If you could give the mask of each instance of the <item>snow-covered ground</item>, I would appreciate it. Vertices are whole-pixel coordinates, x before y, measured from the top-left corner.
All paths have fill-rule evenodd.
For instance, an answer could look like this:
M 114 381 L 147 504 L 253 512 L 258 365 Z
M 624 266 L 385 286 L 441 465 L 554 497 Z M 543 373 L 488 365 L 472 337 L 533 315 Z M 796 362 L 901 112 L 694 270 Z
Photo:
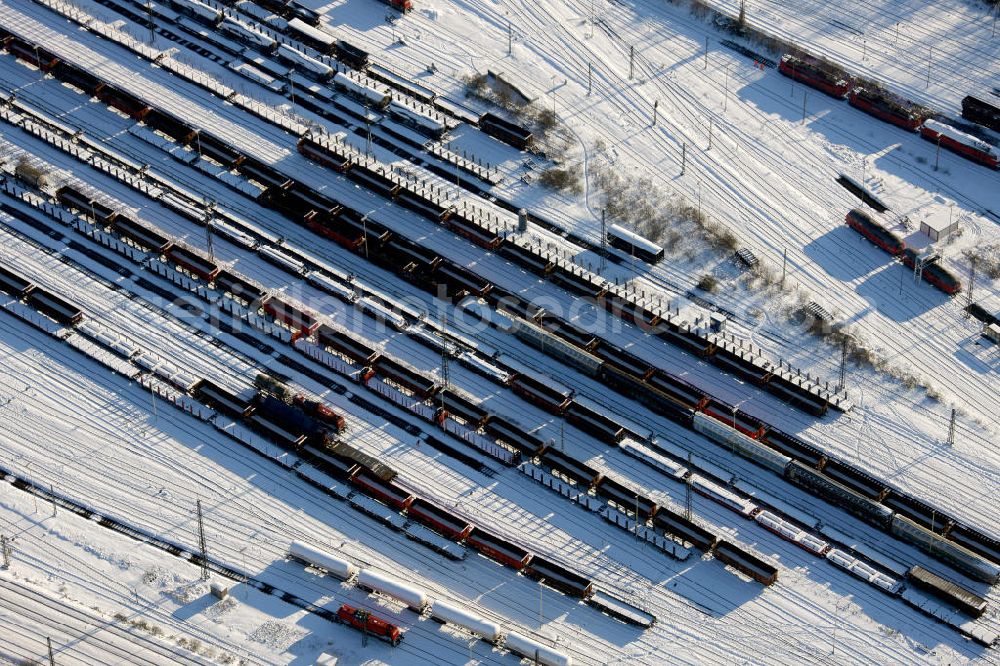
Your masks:
M 699 521 L 781 563 L 781 581 L 768 589 L 737 578 L 712 559 L 674 562 L 509 469 L 490 479 L 418 445 L 413 437 L 229 335 L 196 335 L 201 328 L 142 288 L 3 214 L 0 260 L 80 304 L 89 318 L 188 368 L 243 389 L 261 366 L 293 373 L 294 383 L 349 414 L 351 443 L 400 469 L 400 483 L 592 578 L 601 587 L 636 601 L 660 619 L 653 629 L 641 633 L 473 554 L 456 564 L 393 532 L 64 345 L 0 311 L 0 465 L 135 527 L 193 548 L 197 540 L 193 505 L 203 501 L 212 558 L 319 606 L 361 605 L 400 624 L 408 635 L 402 646 L 360 645 L 360 635 L 248 587 L 234 586 L 228 601 L 216 602 L 192 565 L 64 512 L 55 517 L 22 491 L 0 484 L 0 526 L 13 545 L 13 565 L 0 575 L 1 655 L 10 659 L 45 658 L 44 635 L 52 638 L 57 660 L 114 663 L 126 655 L 151 662 L 226 663 L 230 656 L 254 663 L 314 663 L 326 652 L 346 663 L 517 663 L 517 657 L 284 560 L 289 542 L 301 539 L 356 562 L 412 581 L 431 593 L 555 646 L 581 663 L 803 663 L 832 659 L 863 663 L 961 662 L 996 658 L 958 634 L 704 499 L 693 505 Z M 435 89 L 460 99 L 463 75 L 499 70 L 555 110 L 573 141 L 565 161 L 583 167 L 584 196 L 553 195 L 520 180 L 523 157 L 463 127 L 457 142 L 510 175 L 495 191 L 596 243 L 603 197 L 592 180 L 595 167 L 644 176 L 669 199 L 683 195 L 773 266 L 788 252 L 787 290 L 756 292 L 726 274 L 723 257 L 696 245 L 635 276 L 628 261 L 614 272 L 673 304 L 708 271 L 723 277 L 723 290 L 707 297 L 738 314 L 728 329 L 774 356 L 833 381 L 840 356 L 785 321 L 780 312 L 801 298 L 824 304 L 888 365 L 935 389 L 940 401 L 872 369 L 850 369 L 851 413 L 816 420 L 787 408 L 774 398 L 627 326 L 615 333 L 623 346 L 995 535 L 1000 477 L 995 442 L 1000 438 L 997 349 L 979 341 L 977 326 L 960 315 L 966 295 L 950 299 L 921 283 L 842 225 L 843 215 L 856 201 L 833 180 L 842 171 L 866 182 L 903 217 L 958 216 L 962 237 L 938 245 L 947 265 L 967 281 L 965 250 L 1000 242 L 997 226 L 984 211 L 1000 211 L 996 174 L 947 154 L 933 171 L 933 146 L 753 64 L 715 44 L 722 36 L 681 6 L 649 2 L 417 2 L 415 11 L 389 24 L 384 5 L 364 0 L 313 4 L 330 30 Z M 295 152 L 293 137 L 29 1 L 3 0 L 0 23 L 201 124 L 215 134 L 514 291 L 585 319 L 567 293 L 312 164 Z M 999 38 L 991 41 L 986 11 L 949 1 L 933 21 L 917 3 L 827 4 L 800 1 L 801 16 L 756 2 L 748 18 L 912 96 L 951 114 L 963 95 L 996 84 Z M 3 55 L 0 82 L 18 98 L 235 212 L 275 237 L 422 309 L 435 307 L 427 296 L 353 255 L 306 233 L 128 132 L 133 123 Z M 484 331 L 478 340 L 564 382 L 597 403 L 742 480 L 751 491 L 776 497 L 899 566 L 937 563 L 667 421 L 497 332 Z M 665 504 L 683 505 L 684 488 L 460 367 L 448 378 L 456 386 Z M 5 123 L 3 139 L 99 187 L 166 231 L 203 249 L 203 229 Z M 236 245 L 216 239 L 218 260 L 308 304 L 322 301 L 319 293 Z M 438 355 L 369 321 L 355 331 L 428 374 L 440 372 Z M 247 82 L 188 52 L 184 58 L 243 91 Z M 961 410 L 955 446 L 944 445 L 950 406 Z M 557 235 L 533 229 L 530 235 L 572 254 L 575 247 Z M 997 628 L 996 593 L 979 586 L 992 605 L 983 626 Z M 965 65 L 962 76 L 938 76 L 937 61 Z M 932 46 L 931 84 L 923 86 L 924 49 Z M 976 294 L 995 291 L 996 283 L 980 275 Z M 629 79 L 629 46 L 636 48 L 635 76 Z M 82 5 L 110 22 L 113 10 Z M 380 147 L 374 154 L 387 163 L 398 159 Z M 911 228 L 908 242 L 930 243 Z M 272 105 L 281 98 L 255 90 Z

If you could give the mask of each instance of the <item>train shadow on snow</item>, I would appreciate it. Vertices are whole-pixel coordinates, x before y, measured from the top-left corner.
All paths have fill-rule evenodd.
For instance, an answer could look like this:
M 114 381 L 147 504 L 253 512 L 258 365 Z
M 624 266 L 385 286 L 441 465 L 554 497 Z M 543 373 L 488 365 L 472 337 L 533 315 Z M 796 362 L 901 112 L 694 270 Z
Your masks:
M 892 260 L 890 256 L 867 241 L 855 231 L 843 224 L 839 224 L 828 232 L 806 244 L 803 249 L 806 255 L 827 273 L 831 277 L 844 282 L 851 282 L 870 274 L 874 270 Z M 845 246 L 853 249 L 859 247 L 870 250 L 863 255 L 864 260 L 845 258 L 844 251 Z

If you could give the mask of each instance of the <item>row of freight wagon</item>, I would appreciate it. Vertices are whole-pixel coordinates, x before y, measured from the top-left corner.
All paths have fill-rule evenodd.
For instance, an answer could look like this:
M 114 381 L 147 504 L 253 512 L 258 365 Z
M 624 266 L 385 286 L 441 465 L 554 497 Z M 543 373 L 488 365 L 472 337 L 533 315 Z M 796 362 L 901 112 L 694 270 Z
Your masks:
M 269 28 L 279 30 L 288 38 L 308 47 L 323 56 L 332 57 L 344 65 L 414 99 L 433 106 L 436 110 L 476 126 L 485 133 L 522 150 L 531 147 L 534 137 L 530 130 L 493 113 L 474 114 L 463 106 L 445 98 L 439 98 L 435 92 L 371 61 L 367 52 L 345 40 L 338 38 L 321 28 L 318 15 L 294 2 L 282 3 L 278 0 L 264 0 L 263 7 L 287 20 L 279 23 L 270 23 Z M 265 30 L 255 27 L 249 15 L 238 21 L 196 0 L 170 0 L 176 9 L 208 24 L 248 47 L 278 56 L 310 78 L 320 75 L 324 80 L 336 78 L 348 89 L 357 87 L 343 80 L 344 74 L 270 36 L 270 29 Z M 390 5 L 405 12 L 411 8 L 409 0 L 384 0 Z M 388 96 L 380 92 L 383 107 L 389 105 Z
M 78 324 L 83 320 L 83 312 L 76 306 L 46 289 L 37 285 L 14 270 L 0 264 L 0 292 L 4 292 L 62 325 L 71 326 Z
M 919 131 L 923 138 L 946 148 L 966 158 L 994 169 L 1000 167 L 1000 149 L 981 139 L 943 122 L 932 118 L 929 110 L 906 100 L 885 89 L 872 84 L 856 85 L 850 75 L 836 65 L 816 58 L 784 55 L 779 63 L 778 72 L 839 99 L 847 98 L 851 105 L 882 120 L 910 131 Z M 963 98 L 962 115 L 965 119 L 1000 132 L 1000 108 L 973 96 Z
M 718 544 L 706 531 L 675 513 L 661 509 L 647 499 L 631 492 L 627 488 L 536 440 L 532 452 L 550 472 L 575 484 L 584 485 L 627 513 L 634 505 L 636 518 L 652 522 L 665 532 L 714 552 L 717 558 L 762 582 L 772 583 L 777 573 L 771 565 L 731 544 Z M 317 427 L 306 428 L 303 424 L 313 415 L 320 416 L 335 431 L 343 430 L 344 420 L 319 404 L 295 395 L 290 405 L 276 400 L 273 396 L 259 395 L 250 403 L 240 404 L 239 399 L 204 381 L 196 389 L 196 393 L 209 404 L 233 415 L 250 419 L 251 424 L 266 435 L 286 445 L 299 446 L 308 435 L 316 434 Z M 367 494 L 390 506 L 424 518 L 417 520 L 452 538 L 460 538 L 467 525 L 459 529 L 448 513 L 429 505 L 425 509 L 418 499 L 385 486 L 365 475 L 352 477 L 352 483 L 367 489 Z M 726 497 L 728 492 L 700 478 L 693 486 L 696 491 L 730 506 L 739 505 L 739 501 Z M 788 530 L 772 528 L 783 521 L 755 507 L 747 509 L 744 501 L 745 513 L 758 516 L 758 522 L 780 535 Z M 449 399 L 448 406 L 483 424 L 489 424 L 489 416 L 482 413 L 472 416 L 468 410 L 471 403 Z M 493 424 L 493 432 L 506 434 L 511 441 L 518 441 L 516 427 L 499 420 Z M 885 575 L 864 569 L 866 565 L 844 566 L 857 576 L 859 571 L 873 575 L 871 582 L 881 587 L 880 580 Z M 845 558 L 838 550 L 826 556 L 841 567 Z M 380 475 L 386 475 L 378 463 L 366 457 L 367 468 L 379 470 Z M 812 542 L 802 534 L 803 539 L 791 539 L 807 548 Z M 343 473 L 356 475 L 360 467 L 339 470 Z M 530 435 L 521 431 L 520 441 L 530 444 Z M 8 271 L 7 284 L 18 277 Z M 290 431 L 297 431 L 294 437 L 287 436 Z M 766 515 L 770 518 L 770 522 L 761 520 Z M 336 442 L 332 448 L 344 446 Z
M 500 233 L 497 228 L 422 192 L 407 190 L 404 182 L 378 170 L 363 161 L 357 161 L 348 147 L 335 139 L 319 136 L 309 136 L 299 140 L 299 150 L 308 158 L 344 174 L 347 178 L 445 227 L 487 250 L 494 251 L 529 271 L 557 284 L 578 296 L 588 298 L 607 311 L 638 326 L 647 332 L 713 362 L 721 367 L 761 386 L 797 407 L 815 415 L 823 415 L 831 404 L 814 387 L 770 364 L 759 362 L 737 349 L 715 343 L 712 339 L 675 317 L 616 293 L 607 282 L 567 265 Z M 272 189 L 262 195 L 293 219 L 302 220 L 315 231 L 357 252 L 367 242 L 367 257 L 376 259 L 381 247 L 393 234 L 383 226 L 369 220 L 366 231 L 354 220 L 360 216 L 327 197 L 308 197 L 291 187 L 281 194 Z M 640 367 L 643 375 L 654 371 L 647 363 L 557 316 L 545 311 L 454 264 L 450 271 L 461 276 L 467 293 L 484 298 L 542 326 L 554 334 L 592 354 L 598 346 L 611 351 L 629 371 Z M 392 259 L 402 259 L 414 273 L 426 273 L 449 261 L 409 243 L 397 249 L 391 244 Z M 272 178 L 262 184 L 277 183 L 280 178 Z
M 809 465 L 819 467 L 827 457 L 812 446 L 767 426 L 761 421 L 738 410 L 726 410 L 723 404 L 711 410 L 712 399 L 689 385 L 658 370 L 604 340 L 588 351 L 596 337 L 581 338 L 570 323 L 549 318 L 557 323 L 552 334 L 583 352 L 575 357 L 593 375 L 615 388 L 690 426 L 696 413 L 701 410 L 721 422 L 731 421 L 736 429 L 783 455 L 806 460 Z M 219 142 L 214 143 L 219 159 L 230 166 L 247 165 L 267 187 L 263 199 L 297 221 L 318 213 L 330 217 L 336 209 L 349 210 L 326 197 L 287 178 L 269 166 L 256 162 Z M 834 462 L 826 469 L 844 472 L 840 482 L 851 484 L 861 479 L 860 485 L 881 488 L 875 495 L 893 501 L 897 511 L 995 562 L 997 557 L 997 545 L 995 540 L 944 515 L 936 522 L 927 518 L 933 513 L 924 503 L 893 490 L 883 483 L 866 481 L 867 475 L 852 467 Z M 373 221 L 365 221 L 353 249 L 357 252 L 370 241 L 377 243 L 374 251 L 365 251 L 370 258 L 381 259 L 397 272 L 413 279 L 436 263 L 439 268 L 449 262 L 398 236 Z M 454 296 L 490 294 L 495 305 L 501 300 L 526 310 L 531 306 L 512 294 L 495 288 L 488 282 L 475 279 L 468 270 L 453 265 L 434 274 Z M 166 129 L 175 118 L 145 105 L 142 116 L 163 120 Z M 97 202 L 90 198 L 85 207 L 98 215 L 111 216 L 112 211 L 98 211 Z M 389 256 L 393 247 L 412 260 L 399 263 Z M 118 99 L 119 107 L 131 108 L 127 98 Z M 59 71 L 77 73 L 82 71 L 68 65 Z M 104 92 L 103 83 L 96 82 L 94 89 Z M 391 250 L 384 255 L 379 251 L 383 246 Z
M 517 631 L 505 629 L 499 624 L 449 602 L 431 597 L 425 592 L 408 581 L 401 580 L 367 569 L 360 568 L 349 561 L 301 542 L 292 542 L 287 553 L 291 559 L 325 572 L 345 582 L 356 584 L 359 588 L 397 600 L 419 615 L 425 614 L 436 622 L 460 627 L 493 645 L 502 646 L 519 656 L 547 666 L 571 666 L 573 661 L 570 656 L 546 646 Z M 398 627 L 344 604 L 337 613 L 340 621 L 383 638 L 395 646 L 402 640 L 402 633 Z
M 609 615 L 623 621 L 647 627 L 656 619 L 620 600 L 610 605 L 602 601 L 607 595 L 596 595 L 593 582 L 506 539 L 436 504 L 418 496 L 395 482 L 398 473 L 390 466 L 339 439 L 334 429 L 321 426 L 312 432 L 305 424 L 318 403 L 295 395 L 289 405 L 264 392 L 259 392 L 249 401 L 207 380 L 202 380 L 193 389 L 192 394 L 207 406 L 243 422 L 275 443 L 287 447 L 322 472 L 347 483 L 356 491 L 451 541 L 465 545 L 486 557 L 565 594 L 582 599 Z M 387 523 L 395 528 L 399 524 Z M 322 407 L 329 414 L 329 407 Z
M 648 404 L 657 411 L 707 434 L 727 447 L 734 438 L 741 444 L 732 448 L 792 478 L 789 460 L 801 460 L 837 485 L 834 492 L 822 483 L 809 484 L 811 489 L 827 499 L 864 515 L 872 497 L 919 524 L 916 531 L 920 542 L 941 558 L 954 553 L 957 562 L 976 561 L 977 555 L 970 556 L 960 548 L 967 548 L 988 559 L 996 558 L 996 544 L 989 537 L 964 526 L 913 498 L 892 489 L 852 466 L 833 460 L 811 445 L 768 426 L 763 422 L 706 395 L 680 380 L 658 371 L 651 372 L 643 382 L 618 367 L 612 356 L 600 362 L 593 374 L 604 382 Z M 549 381 L 525 375 L 518 378 L 515 374 L 511 385 L 523 396 L 550 411 L 566 415 L 603 441 L 613 444 L 628 432 L 602 412 L 575 405 L 571 392 L 562 392 Z M 379 364 L 384 371 L 395 374 L 394 380 L 410 390 L 428 397 L 437 391 L 432 382 L 416 377 L 404 367 L 385 359 Z M 386 246 L 408 252 L 408 241 L 390 238 L 390 231 L 375 227 L 368 240 L 377 234 Z M 411 255 L 412 262 L 389 262 L 398 270 L 412 270 L 419 260 L 429 266 L 442 266 L 436 255 L 430 261 Z M 239 282 L 227 273 L 224 289 L 240 293 L 255 288 L 247 281 Z M 344 353 L 344 344 L 337 345 L 337 334 L 324 328 L 322 339 L 337 351 Z M 299 312 L 294 306 L 278 301 L 272 303 L 271 312 Z M 351 351 L 360 363 L 371 359 L 371 350 Z M 956 542 L 960 549 L 939 547 L 941 542 Z M 263 290 L 256 290 L 248 300 L 263 297 Z M 299 321 L 300 316 L 284 318 L 285 323 Z M 705 415 L 713 420 L 715 428 L 709 428 Z M 891 524 L 876 517 L 881 526 L 886 528 Z M 315 318 L 307 319 L 310 327 L 315 325 Z M 381 253 L 379 247 L 368 255 Z M 534 454 L 538 447 L 527 447 Z M 90 207 L 79 209 L 85 214 Z
M 252 426 L 280 443 L 292 443 L 274 434 L 288 432 L 290 420 L 301 428 L 314 416 L 320 416 L 327 426 L 321 428 L 314 425 L 312 434 L 322 436 L 324 470 L 346 479 L 367 495 L 395 509 L 404 511 L 408 517 L 451 539 L 462 541 L 484 554 L 568 594 L 585 598 L 593 593 L 592 584 L 553 563 L 547 562 L 411 494 L 392 483 L 395 472 L 368 456 L 342 443 L 327 439 L 328 432 L 340 432 L 344 426 L 343 418 L 317 402 L 294 395 L 290 405 L 261 392 L 249 403 L 208 382 L 200 382 L 194 392 L 206 403 L 231 415 L 251 419 Z M 541 450 L 541 461 L 554 473 L 573 482 L 591 485 L 611 502 L 626 511 L 633 505 L 637 515 L 651 521 L 663 531 L 713 553 L 721 561 L 768 585 L 777 578 L 777 570 L 756 556 L 716 537 L 687 518 L 634 495 L 627 489 L 554 450 Z M 891 593 L 899 593 L 901 586 L 887 577 L 772 514 L 698 476 L 691 484 L 696 491 L 747 517 L 754 518 L 764 527 Z M 985 609 L 985 600 L 953 583 L 916 567 L 909 572 L 909 581 L 971 615 L 980 616 Z M 11 270 L 3 269 L 0 275 L 5 291 L 26 297 L 37 290 Z M 344 617 L 345 622 L 356 625 L 360 616 Z M 79 321 L 81 315 L 77 309 L 73 322 Z M 376 630 L 387 628 L 375 623 Z

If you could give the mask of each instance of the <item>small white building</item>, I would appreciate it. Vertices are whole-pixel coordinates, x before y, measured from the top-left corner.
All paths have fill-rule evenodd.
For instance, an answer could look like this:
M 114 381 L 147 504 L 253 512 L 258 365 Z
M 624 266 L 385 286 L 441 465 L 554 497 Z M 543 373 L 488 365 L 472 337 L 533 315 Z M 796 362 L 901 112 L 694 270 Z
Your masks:
M 932 241 L 936 242 L 944 239 L 956 231 L 959 225 L 958 220 L 951 217 L 953 216 L 936 215 L 928 218 L 922 221 L 920 227 L 920 231 L 927 235 Z

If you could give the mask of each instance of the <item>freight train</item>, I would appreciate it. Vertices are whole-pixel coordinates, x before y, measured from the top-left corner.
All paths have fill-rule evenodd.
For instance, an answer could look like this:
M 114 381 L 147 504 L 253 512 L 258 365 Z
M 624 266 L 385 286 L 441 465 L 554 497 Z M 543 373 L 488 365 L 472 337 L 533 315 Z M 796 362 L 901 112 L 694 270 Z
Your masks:
M 767 425 L 745 413 L 719 402 L 684 381 L 652 368 L 616 348 L 598 344 L 594 354 L 576 362 L 578 367 L 616 389 L 645 403 L 657 411 L 689 427 L 696 428 L 714 440 L 793 480 L 803 478 L 804 474 L 790 464 L 793 459 L 803 461 L 806 469 L 822 470 L 829 464 L 828 457 L 811 445 Z M 553 399 L 551 387 L 537 388 L 538 381 L 519 381 L 515 372 L 509 376 L 520 388 L 522 395 L 537 394 L 536 401 L 555 413 L 571 413 L 586 430 L 603 441 L 617 438 L 618 429 L 609 424 L 605 414 L 595 413 L 592 407 L 569 400 L 567 395 Z M 863 479 L 866 475 L 850 466 L 830 463 L 828 470 L 839 478 L 831 484 L 812 483 L 807 486 L 827 499 L 868 516 L 859 506 L 868 507 L 866 503 L 854 499 L 851 486 L 863 488 L 866 493 L 874 483 Z M 537 456 L 545 450 L 545 443 L 514 425 L 498 420 L 485 423 L 487 432 L 496 433 L 517 455 L 506 459 L 506 464 L 516 464 L 522 455 Z M 996 557 L 996 544 L 973 530 L 964 542 L 977 554 L 940 548 L 930 549 L 940 557 L 949 552 L 949 560 L 974 569 L 979 555 Z M 425 258 L 418 259 L 424 266 L 423 272 L 433 275 L 444 262 L 440 257 Z M 388 243 L 393 234 L 373 222 L 374 232 L 380 245 Z M 928 532 L 918 538 L 928 543 L 944 542 L 947 535 Z M 321 329 L 319 340 L 337 351 L 335 336 Z M 378 359 L 370 351 L 352 359 L 372 365 Z M 424 383 L 409 387 L 428 395 L 436 389 Z M 910 503 L 898 503 L 897 511 L 914 517 Z M 883 489 L 882 496 L 898 496 L 881 482 L 874 482 Z M 503 294 L 506 303 L 519 302 L 514 294 Z M 231 281 L 232 277 L 223 272 L 222 279 Z M 879 519 L 880 526 L 887 528 L 888 522 Z M 393 368 L 390 363 L 381 363 L 382 368 Z M 478 421 L 483 418 L 480 413 L 471 417 Z M 369 254 L 381 252 L 377 245 Z M 106 211 L 100 214 L 108 218 L 112 212 Z M 952 533 L 957 537 L 964 532 L 957 530 Z M 251 298 L 263 298 L 255 292 Z M 589 417 L 580 417 L 589 411 Z
M 847 225 L 859 232 L 877 246 L 894 256 L 899 256 L 903 264 L 909 268 L 914 268 L 918 260 L 918 252 L 912 248 L 907 247 L 904 241 L 890 231 L 870 213 L 862 209 L 853 209 L 846 216 L 845 220 Z M 936 263 L 929 263 L 921 270 L 921 277 L 932 285 L 950 295 L 957 294 L 961 289 L 961 281 L 949 271 Z
M 910 131 L 919 131 L 922 137 L 975 162 L 994 169 L 998 168 L 1000 154 L 995 146 L 959 130 L 943 122 L 929 118 L 930 111 L 903 98 L 875 84 L 856 85 L 851 76 L 835 65 L 812 57 L 787 54 L 782 57 L 778 70 L 785 75 L 839 99 L 847 98 L 851 105 L 884 121 Z M 1000 108 L 972 96 L 963 98 L 961 115 L 966 119 L 1000 132 Z
M 614 388 L 647 404 L 669 417 L 693 427 L 694 415 L 708 406 L 709 396 L 601 339 L 588 358 L 599 358 L 598 365 L 581 360 L 578 367 Z M 89 94 L 103 93 L 109 104 L 119 108 L 136 108 L 133 117 L 162 123 L 162 130 L 180 141 L 189 141 L 194 129 L 166 113 L 151 113 L 153 109 L 116 87 L 107 85 L 81 68 L 63 62 L 54 64 L 51 71 L 56 78 L 73 82 Z M 200 141 L 216 154 L 218 161 L 233 168 L 248 168 L 268 186 L 260 198 L 261 202 L 281 210 L 297 221 L 304 221 L 294 213 L 287 213 L 284 194 L 290 190 L 312 192 L 275 169 L 238 152 L 231 145 L 200 131 Z M 828 459 L 811 445 L 763 424 L 748 439 L 821 471 Z M 940 521 L 929 540 L 952 540 L 994 562 L 1000 561 L 1000 548 L 995 540 L 952 519 Z M 660 322 L 656 334 L 679 343 L 706 358 L 722 358 L 714 344 L 667 319 Z M 374 221 L 368 221 L 377 238 L 363 237 L 365 251 L 374 261 L 387 261 L 381 249 L 394 234 Z M 742 370 L 768 388 L 781 387 L 784 382 L 780 372 L 743 363 Z M 894 510 L 921 523 L 923 516 L 912 507 L 920 501 L 898 493 L 879 481 L 886 498 L 898 497 L 903 500 Z M 221 270 L 215 281 L 238 291 L 247 289 L 249 303 L 262 297 L 249 281 L 233 281 L 233 275 Z M 802 402 L 806 409 L 820 414 L 828 404 L 807 391 L 790 394 Z M 566 272 L 561 277 L 579 289 L 593 289 L 595 294 L 605 294 L 604 287 L 593 286 L 579 275 Z M 495 287 L 487 293 L 489 301 L 496 303 L 502 299 L 525 305 L 517 296 Z M 109 218 L 115 212 L 99 209 L 89 197 L 87 203 L 95 215 Z M 705 414 L 723 422 L 717 415 L 726 412 L 728 405 Z M 738 410 L 729 410 L 738 422 L 749 416 Z M 443 260 L 431 272 L 432 279 L 447 262 Z M 774 460 L 765 463 L 773 468 Z M 854 478 L 862 474 L 855 470 Z
M 354 581 L 359 588 L 399 601 L 418 614 L 426 614 L 436 622 L 460 627 L 494 646 L 502 646 L 514 653 L 546 666 L 572 666 L 572 658 L 564 654 L 513 631 L 507 631 L 499 624 L 449 602 L 431 597 L 413 584 L 367 569 L 361 569 L 345 560 L 301 542 L 292 542 L 288 552 L 291 559 L 327 572 L 346 582 Z M 337 620 L 361 630 L 366 630 L 396 646 L 403 639 L 399 628 L 378 619 L 373 631 L 370 614 L 345 604 L 338 611 Z
M 396 509 L 413 514 L 413 519 L 452 539 L 466 538 L 474 534 L 474 526 L 413 496 L 392 483 L 391 475 L 369 473 L 363 465 L 351 462 L 342 473 L 351 475 L 351 483 L 370 496 Z M 777 517 L 764 512 L 753 504 L 707 480 L 691 475 L 691 484 L 696 491 L 747 517 L 756 517 L 759 523 L 812 552 L 827 552 L 831 561 L 873 584 L 888 590 L 893 587 L 893 581 L 860 561 L 845 567 L 846 555 L 833 553 L 819 540 Z M 237 397 L 207 382 L 203 382 L 193 391 L 208 403 L 255 426 L 263 425 L 264 434 L 274 440 L 277 433 L 287 433 L 293 429 L 286 426 L 289 421 L 298 423 L 300 431 L 315 430 L 301 425 L 309 417 L 288 415 L 289 405 L 274 400 L 273 396 L 259 394 L 251 401 L 242 403 Z M 490 550 L 501 553 L 514 566 L 525 570 L 526 574 L 567 593 L 590 596 L 594 590 L 587 588 L 587 581 L 549 562 L 511 555 L 509 546 L 488 538 L 492 543 Z M 541 456 L 553 472 L 561 471 L 621 508 L 631 503 L 632 495 L 618 484 L 550 449 Z M 766 584 L 775 580 L 778 571 L 755 555 L 709 535 L 701 543 L 707 548 L 711 548 L 719 560 Z M 678 534 L 677 521 L 654 504 L 635 495 L 636 518 L 659 526 L 672 525 L 665 533 Z M 733 431 L 749 440 L 762 434 L 763 428 L 757 421 L 733 421 Z M 850 478 L 850 474 L 836 464 L 829 469 L 838 478 Z M 887 493 L 871 486 L 874 480 L 868 477 L 868 492 L 884 497 Z M 284 440 L 288 444 L 301 445 L 301 432 L 298 438 Z M 292 404 L 303 405 L 307 402 L 300 397 Z M 697 535 L 691 541 L 697 543 Z

